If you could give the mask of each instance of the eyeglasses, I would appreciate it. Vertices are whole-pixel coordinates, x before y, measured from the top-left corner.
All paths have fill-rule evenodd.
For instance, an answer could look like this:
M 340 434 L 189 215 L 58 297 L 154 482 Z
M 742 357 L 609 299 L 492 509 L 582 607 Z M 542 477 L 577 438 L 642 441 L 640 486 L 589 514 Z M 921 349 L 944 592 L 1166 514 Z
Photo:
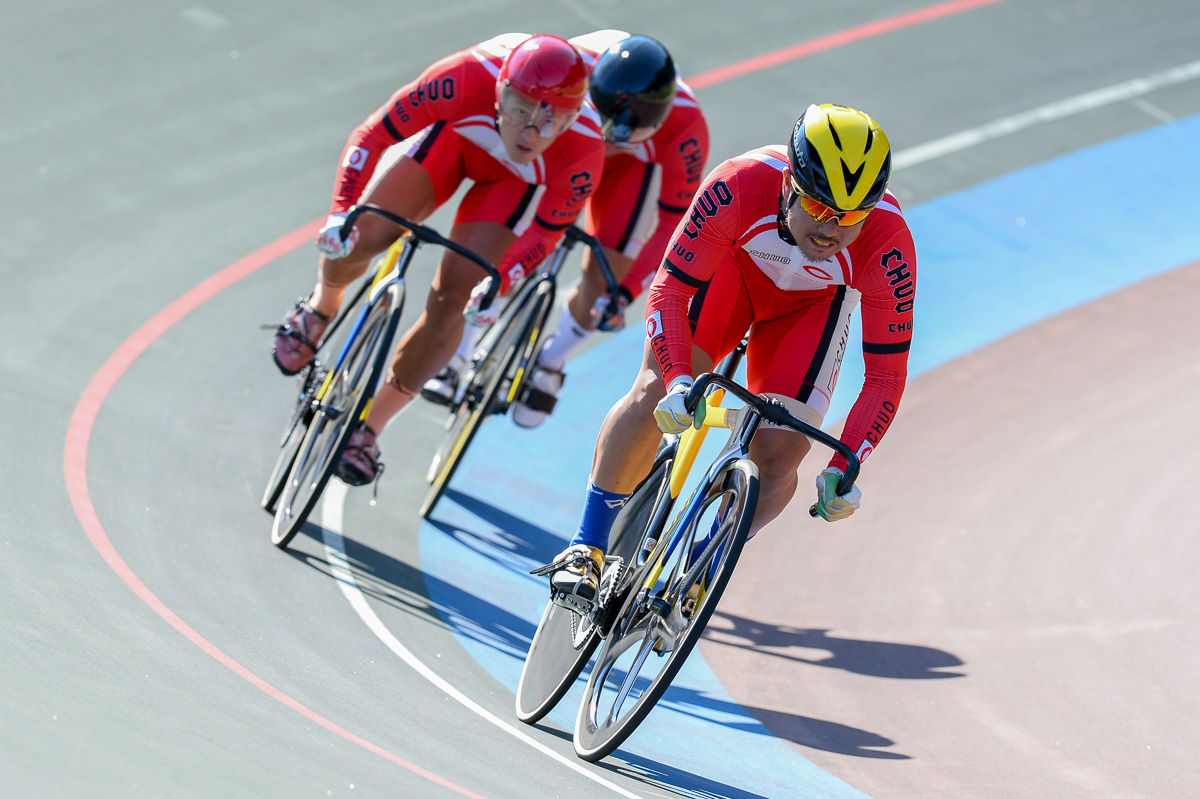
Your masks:
M 846 227 L 858 224 L 867 218 L 874 206 L 848 211 L 841 211 L 831 207 L 805 194 L 798 185 L 794 177 L 789 175 L 792 189 L 798 195 L 801 208 L 818 223 L 824 223 L 834 219 L 840 227 Z
M 565 109 L 545 103 L 536 104 L 525 99 L 506 86 L 501 92 L 499 103 L 499 112 L 501 119 L 519 130 L 523 130 L 528 127 L 534 127 L 542 138 L 554 138 L 562 134 L 573 124 L 580 114 L 580 109 Z

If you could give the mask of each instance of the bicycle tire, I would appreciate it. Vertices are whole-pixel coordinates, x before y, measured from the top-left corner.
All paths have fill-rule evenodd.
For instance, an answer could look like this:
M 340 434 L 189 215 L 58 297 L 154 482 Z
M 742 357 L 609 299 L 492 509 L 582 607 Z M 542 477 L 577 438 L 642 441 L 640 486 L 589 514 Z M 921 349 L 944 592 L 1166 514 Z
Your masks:
M 529 724 L 537 722 L 553 709 L 574 684 L 586 666 L 600 640 L 603 625 L 598 626 L 571 611 L 551 601 L 547 605 L 527 652 L 515 697 L 516 715 L 522 721 Z M 610 559 L 621 558 L 622 564 L 633 563 L 638 552 L 667 475 L 670 462 L 659 462 L 633 493 L 614 524 L 609 543 Z
M 441 498 L 483 421 L 490 415 L 505 413 L 520 389 L 539 349 L 554 298 L 554 283 L 548 280 L 542 280 L 514 298 L 513 309 L 499 334 L 493 338 L 493 343 L 482 359 L 461 399 L 455 407 L 447 424 L 447 433 L 432 460 L 426 476 L 430 486 L 419 511 L 421 518 L 427 518 Z M 502 391 L 507 394 L 503 402 L 498 398 Z
M 312 364 L 304 369 L 299 376 L 300 389 L 295 406 L 284 428 L 284 432 L 280 442 L 280 450 L 260 501 L 261 507 L 274 516 L 278 499 L 281 493 L 310 422 L 315 407 L 314 396 L 325 377 L 325 368 L 315 359 Z
M 364 413 L 390 362 L 404 302 L 403 283 L 393 283 L 373 301 L 360 328 L 357 324 L 347 335 L 355 337 L 339 370 L 329 381 L 329 386 L 309 422 L 278 501 L 271 536 L 272 543 L 284 549 L 305 524 L 333 473 L 350 434 Z
M 496 322 L 487 328 L 477 345 L 476 352 L 481 354 L 474 359 L 469 370 L 460 378 L 466 385 L 453 403 L 445 425 L 447 435 L 443 436 L 427 470 L 426 482 L 432 484 L 439 475 L 440 467 L 447 454 L 460 439 L 473 410 L 480 402 L 499 366 L 502 353 L 506 352 L 499 339 L 503 336 L 511 336 L 516 313 L 525 303 L 535 287 L 531 284 L 524 284 L 518 291 L 514 299 L 504 306 Z
M 628 591 L 610 635 L 605 639 L 588 680 L 578 711 L 573 738 L 576 755 L 593 763 L 605 757 L 622 744 L 650 712 L 666 690 L 699 639 L 728 582 L 749 532 L 758 496 L 758 468 L 749 460 L 739 459 L 728 464 L 714 476 L 706 478 L 680 512 L 684 515 L 696 501 L 707 511 L 724 496 L 732 497 L 730 512 L 736 514 L 720 536 L 725 540 L 716 569 L 689 617 L 679 616 L 675 623 L 682 624 L 672 647 L 663 655 L 654 650 L 665 641 L 659 632 L 665 626 L 664 617 L 648 608 L 657 600 L 670 607 L 669 615 L 674 619 L 684 598 L 681 592 L 672 602 L 661 601 L 677 588 L 683 569 L 665 569 L 667 583 L 650 597 L 640 597 L 641 591 Z M 707 522 L 708 512 L 695 513 L 689 528 L 680 540 L 686 545 Z M 634 579 L 639 586 L 658 560 L 657 556 L 643 563 Z M 647 679 L 642 673 L 651 657 L 662 659 L 659 671 Z M 623 655 L 636 648 L 633 660 L 622 672 L 616 668 Z M 669 557 L 683 557 L 682 546 Z

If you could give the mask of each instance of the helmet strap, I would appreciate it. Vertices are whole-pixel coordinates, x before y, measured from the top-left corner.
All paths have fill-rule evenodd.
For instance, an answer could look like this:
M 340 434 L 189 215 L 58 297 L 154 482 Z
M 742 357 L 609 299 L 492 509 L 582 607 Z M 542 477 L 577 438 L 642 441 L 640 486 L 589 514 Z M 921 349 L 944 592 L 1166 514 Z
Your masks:
M 779 200 L 779 211 L 777 217 L 777 232 L 781 239 L 786 243 L 793 246 L 798 246 L 797 242 L 791 232 L 787 222 L 787 216 L 789 211 L 800 195 L 788 187 L 785 194 L 781 193 Z M 785 204 L 785 196 L 788 198 Z

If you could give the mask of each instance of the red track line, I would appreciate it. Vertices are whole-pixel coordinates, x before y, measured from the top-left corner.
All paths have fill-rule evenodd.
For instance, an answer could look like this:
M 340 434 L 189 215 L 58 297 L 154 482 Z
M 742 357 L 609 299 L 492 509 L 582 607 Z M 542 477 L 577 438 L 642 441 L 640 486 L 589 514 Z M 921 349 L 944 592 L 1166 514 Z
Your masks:
M 939 5 L 901 14 L 824 36 L 699 74 L 684 80 L 694 89 L 706 87 L 753 72 L 769 68 L 783 63 L 911 26 L 1004 0 L 954 0 Z
M 312 240 L 321 222 L 317 220 L 297 229 L 232 264 L 194 287 L 146 322 L 113 353 L 92 378 L 76 406 L 69 424 L 64 453 L 64 476 L 71 503 L 89 540 L 110 568 L 160 617 L 217 661 L 276 700 L 329 731 L 413 773 L 462 796 L 479 799 L 483 797 L 359 737 L 284 694 L 214 646 L 168 608 L 124 562 L 109 539 L 92 504 L 87 478 L 87 458 L 89 442 L 99 412 L 112 389 L 134 361 L 159 337 L 190 313 L 225 289 L 274 260 Z M 906 27 L 1004 0 L 957 0 L 917 11 L 906 13 L 799 44 L 698 75 L 686 80 L 693 88 L 701 88 L 816 53 Z
M 203 637 L 167 607 L 137 576 L 120 557 L 101 524 L 91 501 L 86 472 L 88 444 L 98 413 L 111 390 L 133 362 L 160 336 L 189 313 L 232 284 L 286 253 L 313 239 L 320 223 L 313 222 L 252 253 L 199 284 L 154 316 L 123 343 L 94 376 L 76 406 L 69 425 L 64 456 L 65 479 L 70 500 L 91 543 L 104 560 L 138 597 L 169 624 L 206 653 L 266 694 L 310 720 L 352 743 L 457 794 L 475 799 L 483 797 L 353 734 L 283 693 L 234 660 Z

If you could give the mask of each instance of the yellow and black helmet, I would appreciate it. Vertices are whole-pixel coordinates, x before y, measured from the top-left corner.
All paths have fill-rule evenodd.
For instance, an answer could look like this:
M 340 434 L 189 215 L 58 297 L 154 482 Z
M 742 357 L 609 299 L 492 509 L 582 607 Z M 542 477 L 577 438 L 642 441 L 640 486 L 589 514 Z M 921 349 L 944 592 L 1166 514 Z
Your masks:
M 788 158 L 795 188 L 814 199 L 841 211 L 850 211 L 874 205 L 884 195 L 890 175 L 890 147 L 886 135 L 870 116 L 858 110 L 835 104 L 809 105 L 796 122 L 788 146 Z

